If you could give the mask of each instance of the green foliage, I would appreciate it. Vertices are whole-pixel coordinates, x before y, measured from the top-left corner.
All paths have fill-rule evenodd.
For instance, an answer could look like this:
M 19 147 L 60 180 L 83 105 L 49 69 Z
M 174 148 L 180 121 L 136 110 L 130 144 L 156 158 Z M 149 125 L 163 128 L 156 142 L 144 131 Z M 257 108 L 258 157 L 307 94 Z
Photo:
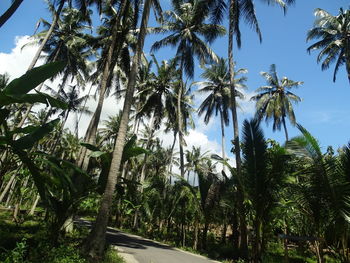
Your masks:
M 116 250 L 112 249 L 108 249 L 102 262 L 103 263 L 125 263 L 124 259 L 120 256 L 118 254 Z
M 59 100 L 53 98 L 46 94 L 39 92 L 36 94 L 26 94 L 29 92 L 47 79 L 51 78 L 61 71 L 65 67 L 66 63 L 64 62 L 54 62 L 32 69 L 22 76 L 10 82 L 4 89 L 0 91 L 0 106 L 4 106 L 15 103 L 42 103 L 49 104 L 53 107 L 67 109 L 67 105 Z
M 25 255 L 27 251 L 27 245 L 25 237 L 24 239 L 23 237 L 22 241 L 17 243 L 15 248 L 14 249 L 7 252 L 3 261 L 1 262 L 6 263 L 26 263 L 29 261 L 25 260 Z
M 106 151 L 102 151 L 96 146 L 90 144 L 84 143 L 80 144 L 93 152 L 89 155 L 94 158 L 99 158 L 101 171 L 99 175 L 98 184 L 98 192 L 103 195 L 107 181 L 111 163 L 112 159 L 112 152 Z M 133 157 L 137 157 L 139 155 L 149 153 L 149 151 L 143 148 L 136 145 L 136 140 L 137 138 L 135 134 L 127 141 L 123 149 L 122 162 L 123 163 Z
M 79 253 L 79 250 L 72 246 L 66 245 L 62 245 L 58 247 L 51 249 L 47 257 L 47 262 L 54 263 L 87 263 L 88 261 L 83 258 L 82 257 Z

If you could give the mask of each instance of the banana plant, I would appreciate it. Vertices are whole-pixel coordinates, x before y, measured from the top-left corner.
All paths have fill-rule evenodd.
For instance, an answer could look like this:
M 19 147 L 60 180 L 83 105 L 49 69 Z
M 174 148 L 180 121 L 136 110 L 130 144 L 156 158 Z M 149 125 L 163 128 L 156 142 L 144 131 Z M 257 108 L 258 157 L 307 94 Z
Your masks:
M 67 104 L 44 93 L 36 91 L 33 93 L 28 93 L 31 91 L 41 83 L 48 79 L 53 77 L 61 71 L 65 66 L 65 62 L 55 62 L 32 69 L 20 77 L 11 81 L 8 85 L 0 91 L 0 125 L 2 128 L 3 132 L 0 138 L 0 147 L 7 151 L 11 151 L 17 155 L 25 166 L 28 168 L 32 175 L 40 196 L 45 202 L 49 202 L 49 193 L 41 181 L 41 173 L 38 167 L 33 160 L 29 157 L 31 148 L 41 139 L 53 130 L 53 129 L 60 119 L 53 120 L 40 126 L 29 125 L 25 127 L 11 129 L 9 123 L 11 113 L 9 109 L 10 106 L 15 103 L 24 103 L 29 104 L 40 103 L 63 109 L 67 109 Z
M 35 90 L 36 87 L 47 79 L 52 78 L 64 69 L 66 62 L 54 62 L 33 69 L 29 71 L 22 76 L 12 81 L 0 91 L 0 125 L 3 132 L 0 137 L 0 147 L 17 155 L 22 163 L 30 172 L 41 199 L 48 211 L 52 213 L 51 233 L 55 240 L 57 240 L 58 234 L 65 221 L 74 211 L 74 209 L 83 197 L 87 195 L 90 179 L 87 174 L 68 161 L 62 160 L 43 152 L 37 152 L 34 150 L 36 145 L 53 130 L 60 120 L 56 119 L 39 126 L 32 125 L 28 125 L 24 127 L 11 129 L 10 121 L 12 116 L 9 109 L 13 103 L 24 103 L 30 105 L 38 103 L 64 110 L 69 107 L 66 103 L 49 95 Z

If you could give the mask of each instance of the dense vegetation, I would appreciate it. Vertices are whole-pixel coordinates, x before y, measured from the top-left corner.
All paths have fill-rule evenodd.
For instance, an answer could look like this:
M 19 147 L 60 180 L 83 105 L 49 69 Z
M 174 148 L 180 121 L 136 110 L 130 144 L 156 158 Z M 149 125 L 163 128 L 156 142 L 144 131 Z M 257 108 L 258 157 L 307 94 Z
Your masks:
M 330 146 L 324 154 L 316 138 L 297 122 L 292 105 L 302 100 L 291 90 L 304 83 L 284 77 L 279 79 L 276 65 L 271 65 L 269 72 L 261 72 L 267 84 L 260 87 L 251 99 L 256 102 L 256 118 L 243 121 L 241 132 L 237 114 L 238 106 L 237 99 L 244 96 L 247 69 L 235 69 L 233 46 L 241 47 L 240 22 L 246 22 L 262 37 L 252 0 L 171 0 L 172 9 L 164 12 L 159 0 L 130 1 L 103 0 L 67 1 L 46 1 L 52 16 L 52 21 L 41 20 L 41 31 L 31 37 L 31 44 L 39 44 L 39 48 L 26 73 L 14 80 L 5 73 L 0 76 L 0 154 L 1 158 L 0 181 L 0 262 L 39 262 L 44 257 L 49 262 L 83 262 L 87 260 L 113 262 L 119 260 L 112 250 L 106 250 L 105 238 L 107 225 L 125 229 L 187 249 L 204 253 L 213 258 L 238 262 L 350 262 L 349 226 L 350 218 L 350 144 L 335 152 Z M 335 62 L 334 81 L 340 67 L 344 65 L 350 82 L 350 10 L 341 10 L 335 16 L 317 8 L 315 26 L 307 33 L 307 40 L 314 41 L 307 51 L 320 50 L 318 58 L 323 70 Z M 202 151 L 200 147 L 186 148 L 186 135 L 193 124 L 193 114 L 203 115 L 206 124 L 216 115 L 221 119 L 222 155 Z M 105 97 L 115 94 L 124 105 L 119 114 L 100 122 Z M 262 119 L 273 122 L 273 130 L 284 129 L 286 141 L 283 145 L 265 137 L 260 125 Z M 229 47 L 227 59 L 218 57 L 209 45 L 227 34 Z M 91 94 L 82 96 L 84 87 L 92 84 L 97 86 L 97 108 L 92 112 L 85 106 Z M 235 166 L 228 160 L 225 145 L 225 128 L 231 124 L 234 132 L 231 152 L 235 154 Z M 144 50 L 145 35 L 162 33 L 163 38 L 153 43 L 149 57 Z M 81 114 L 91 114 L 91 120 L 84 137 L 77 136 Z M 169 46 L 176 49 L 175 57 L 158 62 L 156 51 Z M 0 28 L 10 18 L 23 1 L 12 1 L 12 5 L 0 18 Z M 80 216 L 95 221 L 90 232 L 72 221 Z M 299 128 L 301 136 L 289 138 L 286 123 L 287 119 Z M 159 131 L 173 134 L 173 142 L 166 147 L 157 135 Z M 285 11 L 295 0 L 266 1 L 280 5 Z M 101 20 L 95 32 L 91 31 L 94 12 L 100 15 Z M 194 81 L 196 63 L 202 65 L 201 81 Z M 206 95 L 200 105 L 194 105 L 192 97 L 198 93 Z M 66 121 L 71 114 L 76 114 L 76 127 L 67 127 Z M 158 25 L 150 27 L 148 22 L 152 9 Z M 54 79 L 60 83 L 57 87 L 46 87 Z M 39 57 L 44 57 L 44 65 L 36 67 Z

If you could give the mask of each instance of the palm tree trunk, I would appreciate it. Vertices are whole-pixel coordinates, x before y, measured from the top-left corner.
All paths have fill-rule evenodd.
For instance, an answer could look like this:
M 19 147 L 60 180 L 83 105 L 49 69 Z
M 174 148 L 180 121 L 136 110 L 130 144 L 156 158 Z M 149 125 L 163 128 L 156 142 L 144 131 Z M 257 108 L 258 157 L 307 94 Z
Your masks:
M 350 85 L 350 56 L 349 54 L 346 63 L 346 68 L 349 82 Z M 349 49 L 349 53 L 350 55 L 350 50 Z
M 13 173 L 6 185 L 3 191 L 0 196 L 0 204 L 4 199 L 4 198 L 10 189 L 11 185 L 12 185 L 14 180 L 16 177 L 16 173 Z
M 241 164 L 240 148 L 239 137 L 239 131 L 237 111 L 236 97 L 236 93 L 234 83 L 234 69 L 233 48 L 234 26 L 234 14 L 235 0 L 230 0 L 230 6 L 229 29 L 229 42 L 228 47 L 229 67 L 231 91 L 231 107 L 233 124 L 234 132 L 234 142 L 236 162 L 237 177 L 241 178 L 242 173 Z M 244 204 L 244 195 L 242 187 L 240 184 L 237 188 L 237 203 L 239 211 L 240 231 L 240 249 L 241 257 L 245 259 L 248 258 L 248 246 L 247 229 L 246 216 Z
M 44 47 L 51 36 L 52 33 L 57 23 L 61 12 L 64 5 L 65 1 L 61 1 L 61 3 L 56 12 L 55 13 L 54 18 L 48 31 L 45 36 L 45 37 L 39 47 L 32 61 L 27 70 L 29 71 L 30 70 L 34 67 L 37 62 Z
M 29 215 L 33 216 L 35 212 L 35 210 L 40 199 L 40 196 L 41 195 L 37 194 L 34 202 L 30 210 Z
M 129 1 L 123 1 L 123 3 L 118 14 L 112 30 L 113 30 L 111 41 L 108 51 L 106 63 L 103 71 L 101 83 L 98 103 L 96 109 L 86 132 L 84 141 L 90 144 L 96 144 L 96 134 L 102 110 L 105 95 L 110 77 L 112 73 L 113 63 L 113 57 L 115 53 L 119 54 L 119 52 L 115 52 L 117 47 L 119 51 L 118 42 L 118 34 L 120 21 L 123 14 Z M 89 149 L 82 147 L 80 151 L 78 160 L 77 161 L 77 165 L 81 167 L 84 170 L 88 170 L 89 158 Z
M 61 128 L 58 133 L 54 143 L 50 151 L 51 153 L 52 154 L 53 154 L 58 144 L 61 139 L 64 129 L 64 127 L 68 118 L 70 111 L 71 110 L 68 110 L 61 125 Z
M 195 223 L 194 232 L 194 238 L 193 249 L 196 250 L 198 249 L 198 239 L 199 223 L 199 219 L 197 219 L 196 221 L 195 219 L 194 225 Z
M 110 170 L 108 176 L 106 188 L 102 198 L 101 203 L 96 221 L 86 241 L 84 248 L 85 251 L 90 257 L 95 258 L 102 256 L 105 246 L 105 238 L 108 220 L 115 190 L 115 186 L 120 168 L 121 161 L 129 120 L 130 111 L 133 101 L 133 97 L 139 65 L 144 44 L 148 22 L 150 10 L 152 4 L 152 0 L 145 0 L 144 8 L 142 18 L 141 25 L 136 47 L 136 52 L 134 56 L 131 70 L 129 74 L 129 80 L 126 92 L 122 116 L 113 154 Z
M 222 142 L 221 141 L 222 145 L 222 158 L 224 159 L 226 158 L 225 153 L 225 136 L 224 125 L 224 121 L 221 110 L 220 112 L 221 128 L 221 132 L 222 138 L 221 136 Z M 225 171 L 225 167 L 226 167 L 223 163 L 223 171 Z
M 202 243 L 202 247 L 205 251 L 207 248 L 207 234 L 209 226 L 208 220 L 206 219 L 205 220 L 204 228 L 203 230 Z
M 288 138 L 288 133 L 285 120 L 285 118 L 283 115 L 282 120 L 282 121 L 285 133 L 286 141 L 290 140 Z
M 0 28 L 4 25 L 9 18 L 14 14 L 17 9 L 21 4 L 24 1 L 22 0 L 15 0 L 7 10 L 0 17 Z
M 184 63 L 182 58 L 180 68 L 181 79 L 177 96 L 177 119 L 178 125 L 179 141 L 180 161 L 180 173 L 182 178 L 184 178 L 185 174 L 184 167 L 184 157 L 183 146 L 184 142 L 183 133 L 183 121 L 181 107 L 181 102 L 183 90 L 183 80 L 182 82 L 183 74 L 183 65 Z
M 21 120 L 17 126 L 17 128 L 21 128 L 24 124 L 30 113 L 32 108 L 34 107 L 34 104 L 30 104 L 32 105 L 29 105 L 26 111 Z M 28 68 L 28 70 L 32 69 L 35 65 L 36 61 L 37 63 L 38 58 L 34 58 L 31 64 Z M 50 115 L 51 111 L 52 108 L 50 107 L 49 111 L 46 116 L 43 122 L 45 123 Z M 57 61 L 57 58 L 60 51 L 58 50 L 55 55 L 52 61 L 54 62 Z M 41 90 L 45 82 L 44 82 L 40 84 L 36 90 L 39 91 Z M 42 47 L 40 46 L 38 51 L 36 52 L 39 52 L 38 55 L 39 56 L 43 48 L 43 45 Z M 66 79 L 68 75 L 62 79 Z M 59 10 L 62 9 L 60 5 Z M 51 31 L 50 35 L 52 33 Z M 46 41 L 45 44 L 47 41 L 46 39 Z M 57 24 L 57 21 L 56 22 Z M 60 50 L 60 47 L 59 48 Z
M 144 188 L 144 184 L 146 173 L 147 164 L 146 166 L 147 158 L 147 154 L 144 155 L 143 165 L 141 171 L 141 173 L 139 183 L 140 183 L 139 190 L 142 195 Z M 153 111 L 150 122 L 150 127 L 149 125 L 150 133 L 147 141 L 146 148 L 148 150 L 149 150 L 151 146 L 151 142 L 154 132 L 154 126 L 155 120 L 154 115 L 154 111 Z M 134 232 L 136 229 L 137 231 L 139 219 L 138 221 L 139 213 L 139 208 L 137 208 L 135 212 L 134 219 L 133 228 Z
M 254 257 L 254 263 L 258 263 L 261 262 L 261 223 L 259 219 L 255 219 L 254 225 L 255 235 L 254 245 L 253 249 Z

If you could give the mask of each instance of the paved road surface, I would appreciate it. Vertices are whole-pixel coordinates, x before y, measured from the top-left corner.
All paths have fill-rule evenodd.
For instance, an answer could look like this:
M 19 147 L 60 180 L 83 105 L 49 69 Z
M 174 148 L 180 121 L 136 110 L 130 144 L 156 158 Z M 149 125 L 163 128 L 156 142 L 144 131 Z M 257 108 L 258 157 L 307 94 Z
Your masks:
M 107 236 L 107 242 L 112 245 L 117 246 L 118 250 L 122 252 L 121 255 L 123 256 L 132 263 L 136 262 L 141 263 L 213 263 L 214 261 L 209 260 L 203 257 L 186 252 L 181 251 L 165 245 L 148 240 L 142 238 L 137 236 L 128 234 L 112 229 L 108 229 Z
M 160 243 L 156 242 L 133 235 L 129 234 L 110 228 L 108 228 L 107 235 L 107 242 L 112 245 L 116 246 L 121 255 L 126 259 L 127 263 L 212 263 L 218 261 L 213 261 L 201 256 L 179 250 Z M 83 222 L 86 224 L 87 222 Z

